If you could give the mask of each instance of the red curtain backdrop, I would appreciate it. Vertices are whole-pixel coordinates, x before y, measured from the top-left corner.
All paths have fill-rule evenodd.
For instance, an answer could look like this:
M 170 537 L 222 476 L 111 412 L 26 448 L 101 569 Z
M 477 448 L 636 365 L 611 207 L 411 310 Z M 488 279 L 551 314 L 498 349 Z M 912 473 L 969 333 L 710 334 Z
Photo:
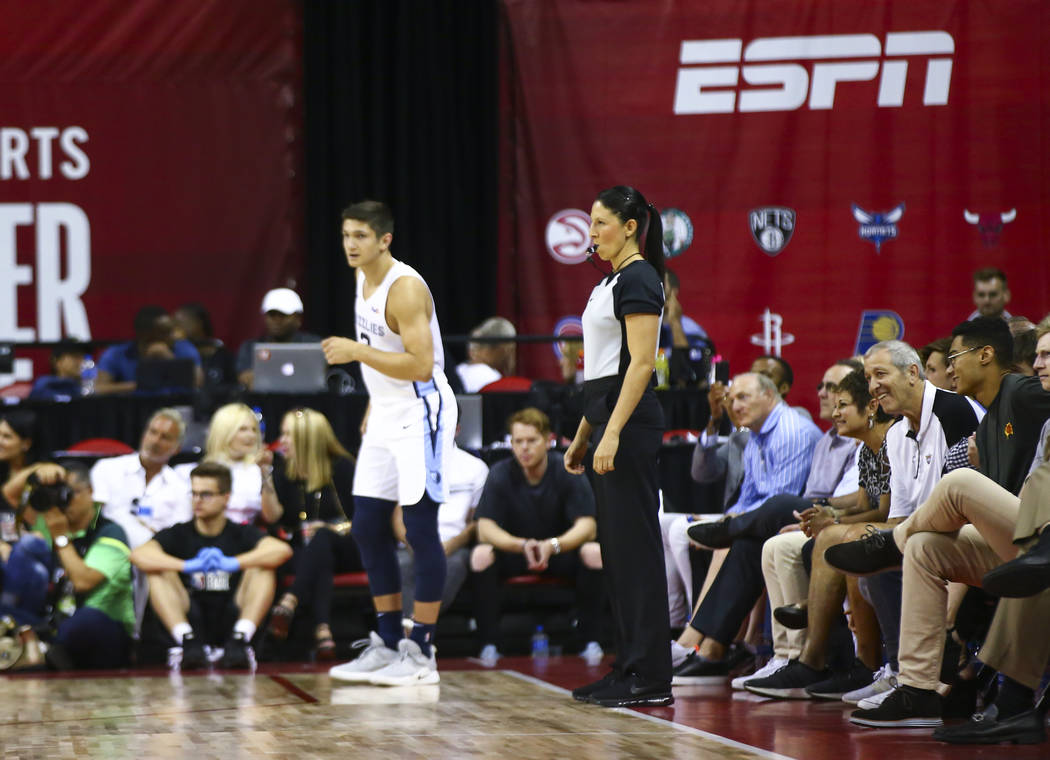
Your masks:
M 194 2 L 104 0 L 28 3 L 9 0 L 0 4 L 5 22 L 0 27 L 0 305 L 0 339 L 53 341 L 67 334 L 100 338 L 130 337 L 134 312 L 146 302 L 173 308 L 186 301 L 201 301 L 211 310 L 217 333 L 234 345 L 262 328 L 258 310 L 263 292 L 302 275 L 300 162 L 301 21 L 295 0 L 230 0 Z
M 783 355 L 797 370 L 793 402 L 816 406 L 812 390 L 827 364 L 883 337 L 902 337 L 917 347 L 946 334 L 971 312 L 972 270 L 999 266 L 1010 276 L 1011 311 L 1038 321 L 1050 308 L 1048 254 L 1050 183 L 1050 5 L 1036 0 L 1015 2 L 920 0 L 838 3 L 792 0 L 625 1 L 569 0 L 547 3 L 505 0 L 502 14 L 499 310 L 526 333 L 551 333 L 563 317 L 580 314 L 599 274 L 578 256 L 586 237 L 586 214 L 598 190 L 618 183 L 636 186 L 661 209 L 676 209 L 667 242 L 677 255 L 667 261 L 681 278 L 684 311 L 703 325 L 738 372 L 763 350 L 764 313 L 774 336 L 779 322 Z M 556 367 L 549 346 L 522 349 L 523 371 L 534 376 L 552 376 Z

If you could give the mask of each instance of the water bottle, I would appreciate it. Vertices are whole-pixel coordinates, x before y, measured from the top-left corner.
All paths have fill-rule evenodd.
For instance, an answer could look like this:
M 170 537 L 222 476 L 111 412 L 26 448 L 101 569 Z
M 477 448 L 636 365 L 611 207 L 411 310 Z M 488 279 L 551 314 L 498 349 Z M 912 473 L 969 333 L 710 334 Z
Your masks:
M 531 654 L 533 658 L 542 659 L 546 659 L 549 655 L 549 639 L 542 625 L 537 625 L 534 633 L 532 637 L 531 650 Z
M 252 411 L 258 422 L 260 430 L 261 441 L 265 443 L 266 430 L 265 419 L 262 410 L 260 406 L 253 406 Z
M 95 389 L 95 382 L 97 375 L 97 369 L 95 363 L 90 355 L 86 355 L 82 362 L 81 369 L 81 396 L 88 396 L 93 394 Z
M 669 388 L 669 362 L 666 350 L 660 348 L 655 359 L 655 367 L 658 389 L 665 389 Z

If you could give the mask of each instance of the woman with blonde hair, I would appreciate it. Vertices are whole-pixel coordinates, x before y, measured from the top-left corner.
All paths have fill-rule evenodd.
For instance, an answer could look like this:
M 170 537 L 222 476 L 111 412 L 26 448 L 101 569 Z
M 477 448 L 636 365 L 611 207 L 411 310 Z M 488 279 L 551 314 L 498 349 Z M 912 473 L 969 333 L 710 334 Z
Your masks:
M 202 461 L 221 463 L 229 468 L 233 477 L 231 495 L 225 514 L 233 523 L 252 524 L 261 515 L 263 521 L 271 525 L 281 517 L 282 509 L 274 488 L 273 475 L 273 454 L 264 447 L 258 418 L 254 411 L 244 403 L 232 403 L 220 407 L 211 418 Z
M 272 610 L 269 631 L 277 639 L 286 639 L 292 617 L 301 603 L 312 608 L 318 659 L 332 659 L 335 655 L 335 647 L 329 625 L 330 619 L 333 578 L 336 573 L 362 570 L 361 558 L 350 532 L 353 507 L 352 490 L 355 460 L 339 442 L 325 416 L 309 408 L 289 411 L 282 420 L 280 442 L 284 457 L 274 468 L 275 487 L 283 510 L 278 522 L 290 537 L 294 552 L 295 582 Z

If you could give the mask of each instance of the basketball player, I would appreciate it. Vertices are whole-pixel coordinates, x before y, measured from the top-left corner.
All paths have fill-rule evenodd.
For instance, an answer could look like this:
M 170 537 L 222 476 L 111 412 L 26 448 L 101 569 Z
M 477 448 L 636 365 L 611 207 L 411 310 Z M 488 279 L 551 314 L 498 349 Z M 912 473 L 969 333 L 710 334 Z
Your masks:
M 392 257 L 393 216 L 384 203 L 366 200 L 349 206 L 342 214 L 342 243 L 349 266 L 356 270 L 356 340 L 331 336 L 321 343 L 329 364 L 359 361 L 370 398 L 354 477 L 352 531 L 366 569 L 377 616 L 377 632 L 372 632 L 363 652 L 354 661 L 331 668 L 330 676 L 346 681 L 386 685 L 432 684 L 439 682 L 432 641 L 441 601 L 446 570 L 445 557 L 437 526 L 438 505 L 446 499 L 444 466 L 450 454 L 456 425 L 456 401 L 443 371 L 443 350 L 434 303 L 427 285 L 415 270 Z M 407 538 L 415 558 L 416 584 L 413 625 L 409 638 L 402 638 L 400 576 L 391 516 L 396 505 L 401 503 Z

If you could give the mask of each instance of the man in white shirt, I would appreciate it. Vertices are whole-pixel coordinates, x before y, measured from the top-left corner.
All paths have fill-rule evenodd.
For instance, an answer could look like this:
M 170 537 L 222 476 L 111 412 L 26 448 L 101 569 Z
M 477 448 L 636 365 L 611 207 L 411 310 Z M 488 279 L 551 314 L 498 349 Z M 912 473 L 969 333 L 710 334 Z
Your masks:
M 488 384 L 515 373 L 516 365 L 516 344 L 512 341 L 502 343 L 488 342 L 483 343 L 475 342 L 468 343 L 468 361 L 457 365 L 455 369 L 466 393 L 475 393 Z M 472 330 L 470 336 L 482 338 L 513 338 L 517 335 L 514 325 L 507 319 L 500 317 L 491 317 Z
M 91 482 L 96 500 L 104 504 L 103 515 L 123 527 L 132 550 L 150 540 L 157 531 L 192 518 L 188 481 L 169 466 L 168 462 L 179 450 L 185 431 L 185 424 L 180 413 L 173 408 L 162 408 L 153 414 L 144 431 L 138 452 L 99 460 L 91 470 Z

